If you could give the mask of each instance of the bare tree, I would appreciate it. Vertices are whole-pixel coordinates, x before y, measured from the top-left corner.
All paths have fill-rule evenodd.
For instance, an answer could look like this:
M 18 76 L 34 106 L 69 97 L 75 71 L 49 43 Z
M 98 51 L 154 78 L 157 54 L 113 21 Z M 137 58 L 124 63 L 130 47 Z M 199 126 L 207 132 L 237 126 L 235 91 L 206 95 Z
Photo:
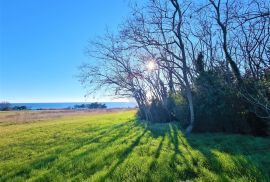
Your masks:
M 143 111 L 146 119 L 151 120 L 153 115 L 148 108 L 153 100 L 158 100 L 166 110 L 168 97 L 171 94 L 175 94 L 179 91 L 185 94 L 188 103 L 190 120 L 186 130 L 187 134 L 191 132 L 194 126 L 194 119 L 193 86 L 200 71 L 218 69 L 224 78 L 227 85 L 239 89 L 243 96 L 251 105 L 261 109 L 270 115 L 268 95 L 256 87 L 250 89 L 246 83 L 247 77 L 257 80 L 265 79 L 270 65 L 269 57 L 270 47 L 269 43 L 270 33 L 269 3 L 262 0 L 241 1 L 237 0 L 208 0 L 204 2 L 172 0 L 152 0 L 142 7 L 133 7 L 131 16 L 124 22 L 116 36 L 109 34 L 91 44 L 93 48 L 89 52 L 91 57 L 95 58 L 100 61 L 95 65 L 91 64 L 82 66 L 82 82 L 89 85 L 92 91 L 105 87 L 109 88 L 114 91 L 114 95 L 134 97 L 141 111 Z

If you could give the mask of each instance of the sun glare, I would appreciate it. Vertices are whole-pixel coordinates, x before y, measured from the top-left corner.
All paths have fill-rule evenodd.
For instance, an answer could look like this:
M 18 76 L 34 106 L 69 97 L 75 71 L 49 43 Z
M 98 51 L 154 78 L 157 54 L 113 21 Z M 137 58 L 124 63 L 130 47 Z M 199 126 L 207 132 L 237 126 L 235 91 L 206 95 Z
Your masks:
M 149 71 L 151 71 L 155 69 L 156 67 L 156 63 L 153 61 L 149 61 L 146 66 Z

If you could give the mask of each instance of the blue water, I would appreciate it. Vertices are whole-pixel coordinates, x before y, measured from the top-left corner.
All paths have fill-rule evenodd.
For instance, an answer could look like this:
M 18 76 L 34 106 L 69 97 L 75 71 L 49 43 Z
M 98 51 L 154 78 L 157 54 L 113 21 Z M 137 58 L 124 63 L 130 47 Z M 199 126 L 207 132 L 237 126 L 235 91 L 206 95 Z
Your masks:
M 12 106 L 25 106 L 29 109 L 34 109 L 32 110 L 41 109 L 59 109 L 72 108 L 75 106 L 73 105 L 84 104 L 88 104 L 91 102 L 72 102 L 68 103 L 68 102 L 66 103 L 11 103 Z M 137 106 L 136 103 L 132 102 L 101 102 L 102 104 L 106 104 L 107 108 L 133 108 Z

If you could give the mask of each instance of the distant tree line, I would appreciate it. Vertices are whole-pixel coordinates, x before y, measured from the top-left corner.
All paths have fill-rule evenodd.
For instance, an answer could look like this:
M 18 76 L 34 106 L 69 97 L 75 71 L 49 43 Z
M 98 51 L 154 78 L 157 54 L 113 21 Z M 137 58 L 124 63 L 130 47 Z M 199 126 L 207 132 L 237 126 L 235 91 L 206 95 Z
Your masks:
M 95 103 L 86 104 L 82 104 L 74 105 L 74 107 L 72 108 L 70 107 L 65 109 L 102 109 L 107 108 L 106 104 L 99 103 L 97 102 L 93 102 Z M 8 102 L 1 102 L 0 105 L 0 111 L 4 111 L 19 110 L 27 110 L 30 109 L 26 106 L 13 106 Z M 41 109 L 36 109 L 39 110 L 43 110 Z
M 103 108 L 107 108 L 106 104 L 105 104 L 94 102 L 95 103 L 85 104 L 75 105 L 74 108 L 77 109 L 96 109 Z
M 80 81 L 89 89 L 90 94 L 104 88 L 108 88 L 113 91 L 115 95 L 122 97 L 133 97 L 137 102 L 141 119 L 153 122 L 162 122 L 179 121 L 186 130 L 187 135 L 190 131 L 210 132 L 227 132 L 260 135 L 269 135 L 270 105 L 270 2 L 265 0 L 209 0 L 205 1 L 185 0 L 150 0 L 146 3 L 139 6 L 135 4 L 131 9 L 132 13 L 120 27 L 118 32 L 113 34 L 109 32 L 95 40 L 91 41 L 87 52 L 96 62 L 82 64 L 81 69 Z
M 0 111 L 4 111 L 17 110 L 26 110 L 29 109 L 25 106 L 16 106 L 12 107 L 12 105 L 8 102 L 1 102 L 0 105 Z

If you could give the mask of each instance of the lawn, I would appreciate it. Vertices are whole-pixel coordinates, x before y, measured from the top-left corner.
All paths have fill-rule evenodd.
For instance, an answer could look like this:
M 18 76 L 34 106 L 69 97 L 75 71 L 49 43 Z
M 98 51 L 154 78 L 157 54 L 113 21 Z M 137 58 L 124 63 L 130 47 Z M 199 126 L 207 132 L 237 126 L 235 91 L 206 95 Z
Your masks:
M 175 123 L 165 124 L 143 124 L 136 120 L 135 111 L 118 112 L 74 115 L 39 121 L 21 122 L 4 121 L 0 122 L 0 181 L 99 181 L 163 181 L 245 181 L 270 181 L 270 138 L 262 138 L 249 136 L 216 134 L 192 134 L 186 138 Z

